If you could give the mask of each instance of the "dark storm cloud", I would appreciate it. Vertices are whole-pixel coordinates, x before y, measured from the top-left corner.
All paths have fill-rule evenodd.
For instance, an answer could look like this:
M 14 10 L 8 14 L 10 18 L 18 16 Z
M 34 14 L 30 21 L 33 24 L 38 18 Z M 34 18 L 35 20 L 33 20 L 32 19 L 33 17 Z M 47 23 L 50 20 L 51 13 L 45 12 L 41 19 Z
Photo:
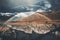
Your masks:
M 60 10 L 60 0 L 47 0 L 51 3 L 52 7 L 51 9 L 54 10 Z
M 31 11 L 42 10 L 46 11 L 52 9 L 52 10 L 55 9 L 53 10 L 58 9 L 60 8 L 60 6 L 57 5 L 60 5 L 60 4 L 59 0 L 0 0 L 0 12 L 22 12 Z M 48 6 L 47 7 L 47 5 L 48 5 Z M 51 7 L 51 5 L 52 5 L 52 6 Z
M 8 1 L 6 0 L 0 0 L 0 12 L 4 12 L 8 11 L 8 7 L 7 4 L 8 6 Z

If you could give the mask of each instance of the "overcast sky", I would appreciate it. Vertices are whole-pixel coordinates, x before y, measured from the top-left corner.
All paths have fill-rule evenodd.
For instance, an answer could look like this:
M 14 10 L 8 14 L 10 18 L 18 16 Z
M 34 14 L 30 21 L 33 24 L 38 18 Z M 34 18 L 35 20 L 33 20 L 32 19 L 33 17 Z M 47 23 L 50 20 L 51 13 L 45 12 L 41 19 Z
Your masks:
M 60 6 L 57 5 L 60 5 L 60 1 L 58 0 L 0 0 L 0 12 L 19 12 L 23 11 L 21 12 L 31 11 L 35 11 L 39 10 L 48 11 L 46 10 L 51 11 L 53 7 L 54 11 L 56 9 L 60 9 Z

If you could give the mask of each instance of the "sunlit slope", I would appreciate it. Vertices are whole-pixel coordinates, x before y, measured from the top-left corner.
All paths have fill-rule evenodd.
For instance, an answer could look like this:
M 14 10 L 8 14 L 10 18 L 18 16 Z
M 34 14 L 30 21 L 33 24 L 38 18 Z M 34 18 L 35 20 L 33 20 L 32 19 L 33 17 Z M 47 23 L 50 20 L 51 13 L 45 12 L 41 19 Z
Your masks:
M 36 14 L 33 14 L 27 17 L 22 18 L 21 20 L 21 18 L 15 19 L 18 21 L 11 21 L 9 20 L 5 23 L 10 24 L 17 24 L 18 25 L 23 24 L 23 25 L 27 24 L 27 25 L 31 23 L 34 24 L 34 23 L 43 24 L 47 21 L 52 21 L 52 20 L 44 15 L 39 13 L 34 13 Z
M 41 12 L 37 12 L 33 14 L 23 18 L 16 18 L 16 21 L 13 21 L 9 19 L 6 23 L 8 24 L 12 24 L 21 25 L 19 24 L 23 25 L 26 25 L 27 23 L 27 25 L 32 23 L 33 24 L 43 24 L 47 22 L 47 23 L 51 23 L 54 24 L 52 23 L 60 24 L 60 11 L 54 11 L 49 13 L 48 11 L 47 13 Z
M 53 13 L 54 14 L 50 13 L 42 13 L 38 12 L 36 13 L 31 15 L 27 17 L 21 18 L 23 19 L 19 18 L 18 17 L 17 21 L 11 21 L 9 20 L 5 23 L 8 25 L 13 25 L 12 28 L 16 28 L 18 30 L 23 31 L 27 33 L 32 33 L 32 31 L 33 31 L 40 34 L 44 34 L 50 32 L 50 31 L 55 29 L 55 27 L 53 24 L 55 24 L 56 23 L 56 25 L 57 25 L 58 21 L 57 24 L 56 21 L 57 20 L 60 21 L 59 19 L 57 19 L 55 20 L 55 16 L 54 18 L 55 15 L 58 16 L 60 15 L 57 15 Z M 56 26 L 56 27 L 59 27 L 57 26 Z M 51 17 L 51 15 L 52 15 L 52 16 Z

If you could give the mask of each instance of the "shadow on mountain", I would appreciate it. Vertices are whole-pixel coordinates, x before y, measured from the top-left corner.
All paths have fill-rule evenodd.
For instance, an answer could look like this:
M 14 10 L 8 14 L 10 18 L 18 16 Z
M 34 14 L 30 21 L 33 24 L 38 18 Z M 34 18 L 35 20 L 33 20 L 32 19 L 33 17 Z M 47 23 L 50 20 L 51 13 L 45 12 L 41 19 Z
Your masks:
M 17 40 L 60 40 L 60 38 L 59 34 L 55 35 L 57 34 L 50 32 L 46 34 L 38 34 L 33 31 L 32 34 L 28 34 L 21 31 L 17 31 L 17 37 L 16 35 Z
M 8 29 L 10 30 L 5 31 L 1 31 L 0 29 L 0 40 L 60 40 L 60 30 L 60 25 L 58 25 L 59 27 L 56 27 L 56 24 L 55 26 L 56 28 L 53 30 L 52 30 L 49 32 L 45 34 L 39 34 L 33 31 L 32 32 L 31 34 L 27 33 L 26 33 L 23 31 L 18 30 L 10 28 Z
M 50 33 L 44 34 L 37 34 L 37 33 L 33 31 L 32 34 L 29 34 L 22 31 L 15 30 L 15 32 L 12 32 L 12 30 L 7 31 L 3 34 L 2 39 L 3 40 L 60 40 L 60 34 L 58 32 L 57 34 L 54 32 L 59 31 L 60 33 L 60 28 L 58 28 L 54 30 L 49 32 Z
M 4 15 L 3 17 L 0 13 L 0 22 L 4 22 L 8 20 L 8 19 L 12 17 L 13 16 L 6 16 Z

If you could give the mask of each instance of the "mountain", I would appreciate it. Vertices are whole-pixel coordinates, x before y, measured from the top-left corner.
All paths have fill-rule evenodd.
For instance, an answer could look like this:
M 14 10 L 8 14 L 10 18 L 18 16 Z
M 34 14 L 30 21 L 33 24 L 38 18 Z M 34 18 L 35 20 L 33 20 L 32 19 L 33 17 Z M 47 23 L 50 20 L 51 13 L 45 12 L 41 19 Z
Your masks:
M 15 19 L 18 21 L 11 21 L 9 20 L 5 23 L 8 25 L 13 25 L 12 29 L 13 27 L 14 29 L 14 27 L 18 29 L 16 30 L 20 30 L 23 31 L 27 33 L 32 33 L 32 31 L 36 31 L 35 32 L 40 34 L 44 34 L 50 31 L 52 29 L 50 28 L 52 25 L 48 24 L 45 24 L 46 21 L 51 21 L 49 18 L 39 13 L 35 13 L 33 14 L 23 18 L 19 18 Z M 49 29 L 45 26 L 47 26 L 51 29 Z M 20 16 L 20 15 L 19 14 L 19 16 Z M 44 31 L 45 31 L 45 32 L 44 33 Z M 50 27 L 49 26 L 50 25 Z
M 41 13 L 35 13 L 31 15 L 26 16 L 28 17 L 23 17 L 26 15 L 24 14 L 22 19 L 20 14 L 18 18 L 18 15 L 15 16 L 8 20 L 7 22 L 9 22 L 9 21 L 13 23 L 13 21 L 17 22 L 17 23 L 25 24 L 23 25 L 28 24 L 31 22 L 32 24 L 33 22 L 38 24 L 39 23 L 45 23 L 47 21 L 51 21 L 51 19 L 50 19 Z M 16 24 L 18 25 L 20 24 Z
M 3 15 L 0 14 L 0 22 L 5 22 L 6 21 L 14 15 L 9 16 Z
M 59 23 L 60 25 L 60 10 L 58 11 L 53 11 L 50 13 L 45 13 L 44 15 L 49 18 L 54 22 L 57 24 Z
M 51 20 L 49 18 L 44 15 L 43 15 L 40 13 L 36 13 L 34 14 L 33 14 L 20 20 L 21 21 L 30 21 L 41 20 Z M 18 21 L 19 21 L 19 20 L 18 19 Z
M 45 13 L 47 12 L 37 12 L 30 15 L 24 14 L 22 12 L 22 15 L 21 14 L 19 15 L 20 14 L 16 15 L 20 17 L 13 16 L 15 17 L 13 17 L 7 21 L 8 23 L 11 22 L 11 23 L 19 25 L 22 24 L 23 25 L 27 25 L 32 23 L 33 24 L 43 24 L 47 22 L 50 23 L 54 24 L 53 23 L 55 24 L 56 22 L 56 24 L 59 23 L 60 23 L 60 17 L 59 19 L 60 15 L 60 12 L 58 11 L 55 11 L 51 12 L 47 13 L 49 12 Z M 13 19 L 15 20 L 14 23 L 13 22 L 12 18 Z M 23 18 L 19 18 L 22 16 Z M 24 17 L 25 16 L 27 17 Z
M 56 18 L 56 19 L 55 21 L 55 17 L 54 16 L 59 16 L 58 14 L 60 13 L 56 12 L 46 13 L 41 12 L 37 12 L 33 14 L 23 18 L 17 18 L 17 20 L 15 21 L 9 20 L 5 23 L 8 25 L 13 25 L 12 28 L 14 28 L 14 26 L 17 30 L 24 31 L 26 33 L 32 33 L 32 31 L 33 31 L 40 34 L 44 34 L 49 32 L 57 28 L 58 27 L 60 26 L 57 26 L 58 22 L 56 24 L 56 21 L 57 19 L 59 22 L 60 20 L 58 19 L 57 18 L 57 17 Z M 51 17 L 51 15 L 52 15 L 52 16 Z M 56 26 L 55 27 L 55 25 L 56 25 Z
M 35 13 L 36 12 L 19 12 L 21 13 L 16 13 L 18 14 L 14 16 L 9 19 L 8 21 L 18 21 L 16 20 L 21 19 L 29 16 Z
M 14 15 L 20 18 L 23 18 L 29 16 L 23 13 L 19 13 L 16 15 Z
M 15 15 L 17 14 L 15 13 L 0 13 L 0 21 L 1 23 L 6 21 Z

